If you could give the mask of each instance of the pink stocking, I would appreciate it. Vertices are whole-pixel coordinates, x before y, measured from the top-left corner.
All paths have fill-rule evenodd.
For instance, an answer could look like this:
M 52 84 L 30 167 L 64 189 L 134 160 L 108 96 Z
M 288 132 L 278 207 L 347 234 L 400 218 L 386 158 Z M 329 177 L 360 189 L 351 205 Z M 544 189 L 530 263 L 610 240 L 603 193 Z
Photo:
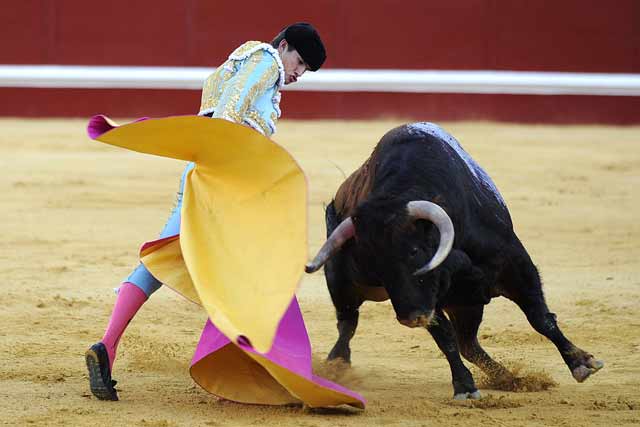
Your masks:
M 131 320 L 147 299 L 146 294 L 137 286 L 129 282 L 124 282 L 120 287 L 110 320 L 104 335 L 101 341 L 106 347 L 109 358 L 110 368 L 112 368 L 116 355 L 117 348 L 120 338 Z

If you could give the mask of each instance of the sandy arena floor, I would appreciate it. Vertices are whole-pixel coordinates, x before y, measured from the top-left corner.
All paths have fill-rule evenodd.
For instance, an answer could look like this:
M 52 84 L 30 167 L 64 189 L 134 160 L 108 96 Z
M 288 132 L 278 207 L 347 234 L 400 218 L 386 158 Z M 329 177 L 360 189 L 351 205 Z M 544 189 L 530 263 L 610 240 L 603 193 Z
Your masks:
M 515 392 L 490 390 L 475 367 L 473 371 L 485 397 L 479 402 L 453 403 L 449 366 L 426 331 L 411 330 L 398 324 L 389 303 L 369 303 L 363 306 L 359 330 L 352 343 L 353 368 L 341 371 L 318 363 L 320 371 L 362 393 L 369 401 L 365 412 L 346 408 L 310 411 L 297 407 L 280 408 L 242 405 L 218 400 L 194 385 L 186 371 L 205 318 L 203 311 L 167 289 L 159 290 L 143 308 L 123 338 L 115 368 L 121 402 L 98 402 L 89 392 L 83 357 L 86 348 L 101 337 L 114 301 L 113 289 L 135 264 L 139 244 L 156 236 L 170 213 L 183 163 L 138 154 L 89 141 L 84 132 L 85 120 L 20 120 L 0 119 L 1 220 L 0 268 L 3 273 L 0 296 L 0 425 L 275 426 L 475 426 L 479 425 L 542 426 L 639 425 L 640 415 L 640 128 L 527 126 L 484 123 L 443 124 L 493 177 L 509 206 L 518 233 L 541 271 L 549 304 L 570 340 L 605 361 L 605 368 L 583 384 L 576 384 L 553 345 L 534 332 L 516 306 L 501 298 L 487 306 L 479 337 L 487 350 L 525 378 L 526 389 Z M 398 122 L 282 122 L 276 140 L 289 149 L 307 172 L 310 185 L 310 252 L 321 246 L 324 234 L 323 207 L 344 177 L 363 162 L 380 136 Z M 321 272 L 304 278 L 299 294 L 318 362 L 324 358 L 336 338 L 334 313 Z

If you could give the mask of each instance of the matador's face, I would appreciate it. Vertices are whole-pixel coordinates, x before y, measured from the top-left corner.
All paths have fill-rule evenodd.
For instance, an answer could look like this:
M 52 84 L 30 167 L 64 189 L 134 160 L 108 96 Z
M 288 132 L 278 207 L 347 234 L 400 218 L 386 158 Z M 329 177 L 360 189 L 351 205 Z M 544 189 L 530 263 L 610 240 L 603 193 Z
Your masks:
M 285 79 L 284 85 L 296 82 L 309 68 L 297 51 L 291 46 L 289 46 L 286 40 L 282 40 L 277 48 L 284 67 Z

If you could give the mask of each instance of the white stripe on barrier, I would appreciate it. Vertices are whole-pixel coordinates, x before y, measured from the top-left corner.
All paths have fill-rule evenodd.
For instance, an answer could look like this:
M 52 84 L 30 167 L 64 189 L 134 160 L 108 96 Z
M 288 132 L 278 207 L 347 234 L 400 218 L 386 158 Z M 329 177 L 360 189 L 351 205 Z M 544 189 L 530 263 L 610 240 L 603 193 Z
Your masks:
M 299 82 L 284 88 L 288 90 L 305 91 L 379 92 L 458 93 L 567 95 L 595 95 L 640 96 L 640 74 L 533 72 L 498 71 L 398 70 L 333 69 L 326 69 L 318 72 L 305 74 Z M 94 66 L 22 65 L 0 65 L 0 87 L 65 88 L 122 88 L 145 89 L 200 89 L 204 80 L 214 69 L 197 67 L 140 67 Z

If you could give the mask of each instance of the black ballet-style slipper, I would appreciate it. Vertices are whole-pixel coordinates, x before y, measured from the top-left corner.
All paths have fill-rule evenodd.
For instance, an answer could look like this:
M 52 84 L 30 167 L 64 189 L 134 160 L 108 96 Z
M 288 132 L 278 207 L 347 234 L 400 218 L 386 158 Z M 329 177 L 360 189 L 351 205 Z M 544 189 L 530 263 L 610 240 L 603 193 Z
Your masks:
M 115 387 L 116 381 L 111 379 L 111 373 L 109 365 L 109 357 L 105 346 L 101 341 L 91 346 L 85 353 L 85 359 L 89 374 L 90 388 L 93 395 L 100 400 L 106 400 L 115 401 L 119 400 Z

